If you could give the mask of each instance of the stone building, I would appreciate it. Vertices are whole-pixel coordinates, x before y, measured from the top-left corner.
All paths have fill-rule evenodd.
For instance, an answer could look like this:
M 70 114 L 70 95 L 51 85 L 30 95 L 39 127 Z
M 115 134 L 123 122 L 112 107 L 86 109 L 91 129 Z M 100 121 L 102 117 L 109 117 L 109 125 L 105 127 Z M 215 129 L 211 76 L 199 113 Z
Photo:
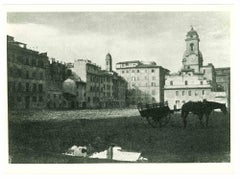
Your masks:
M 179 109 L 185 102 L 192 101 L 200 101 L 204 99 L 213 101 L 226 102 L 225 96 L 225 94 L 221 94 L 216 92 L 217 89 L 216 74 L 213 64 L 203 65 L 203 56 L 200 50 L 199 44 L 200 40 L 198 33 L 193 28 L 187 33 L 185 41 L 186 43 L 186 49 L 183 56 L 182 61 L 183 66 L 180 72 L 174 74 L 170 74 L 166 76 L 165 87 L 164 86 L 165 100 L 169 104 L 170 108 L 175 108 Z M 218 100 L 217 98 L 219 95 L 224 97 Z
M 128 61 L 120 62 L 116 64 L 116 70 L 120 76 L 121 75 L 128 83 L 128 88 L 127 101 L 129 105 L 134 105 L 138 103 L 147 103 L 164 102 L 164 90 L 165 76 L 169 71 L 160 66 L 159 66 L 154 62 L 142 62 L 137 60 L 135 61 Z
M 63 104 L 63 108 L 72 109 L 82 109 L 86 108 L 86 83 L 81 80 L 81 78 L 74 73 L 72 73 L 63 83 L 63 95 L 64 99 Z
M 216 81 L 218 85 L 218 91 L 229 91 L 230 89 L 230 67 L 227 67 L 223 68 L 218 68 L 214 69 L 216 70 Z
M 64 99 L 63 96 L 63 90 L 62 86 L 64 81 L 68 78 L 69 74 L 68 73 L 68 69 L 66 65 L 66 64 L 60 62 L 55 60 L 56 59 L 52 58 L 48 61 L 48 64 L 46 68 L 46 95 L 47 97 L 46 102 L 47 108 L 52 109 L 59 109 L 63 108 Z
M 89 60 L 79 59 L 80 60 L 75 60 L 74 64 L 70 65 L 72 72 L 76 73 L 86 85 L 85 90 L 86 88 L 86 108 L 94 108 L 117 107 L 125 107 L 126 89 L 127 85 L 125 80 L 112 70 L 112 58 L 110 54 L 107 54 L 105 59 L 106 63 L 106 70 L 102 70 L 101 67 L 93 63 Z
M 216 68 L 216 80 L 218 87 L 217 85 L 217 90 L 219 91 L 226 92 L 227 97 L 228 101 L 228 106 L 230 106 L 230 90 L 231 92 L 230 87 L 230 67 L 227 67 L 223 68 Z
M 7 58 L 8 80 L 8 103 L 9 109 L 31 109 L 35 108 L 39 109 L 45 107 L 46 95 L 46 83 L 45 79 L 46 75 L 46 68 L 48 64 L 48 58 L 47 53 L 40 53 L 37 51 L 32 50 L 27 48 L 27 44 L 13 40 L 15 38 L 11 36 L 7 36 Z

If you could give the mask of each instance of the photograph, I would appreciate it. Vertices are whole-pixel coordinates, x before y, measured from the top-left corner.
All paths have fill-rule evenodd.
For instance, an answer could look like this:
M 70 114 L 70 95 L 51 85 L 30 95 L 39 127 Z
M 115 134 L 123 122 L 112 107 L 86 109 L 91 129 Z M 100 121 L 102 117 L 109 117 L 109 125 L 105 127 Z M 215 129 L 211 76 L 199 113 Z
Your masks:
M 6 44 L 7 86 L 8 164 L 111 164 L 115 163 L 124 164 L 136 163 L 140 164 L 213 163 L 231 163 L 231 62 L 231 10 L 227 8 L 192 8 L 188 6 L 184 8 L 152 8 L 148 7 L 119 9 L 105 6 L 105 8 L 69 9 L 25 9 L 6 11 L 6 32 L 5 36 Z

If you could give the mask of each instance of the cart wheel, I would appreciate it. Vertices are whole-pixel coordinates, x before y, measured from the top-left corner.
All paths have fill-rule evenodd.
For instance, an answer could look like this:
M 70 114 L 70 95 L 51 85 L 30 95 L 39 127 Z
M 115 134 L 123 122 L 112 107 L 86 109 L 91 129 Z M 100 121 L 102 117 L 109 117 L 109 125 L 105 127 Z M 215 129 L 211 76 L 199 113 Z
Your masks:
M 159 126 L 162 127 L 166 126 L 168 124 L 170 120 L 171 116 L 169 113 L 167 116 L 161 118 L 157 118 L 159 119 L 159 124 L 160 122 Z
M 158 118 L 156 117 L 149 116 L 147 117 L 146 118 L 150 126 L 152 126 L 153 128 L 162 127 L 160 126 L 161 124 L 159 122 Z
M 157 116 L 153 117 L 151 116 L 147 117 L 147 120 L 150 125 L 154 128 L 160 128 L 166 126 L 170 120 L 171 115 L 169 113 L 167 116 L 163 117 L 155 117 Z

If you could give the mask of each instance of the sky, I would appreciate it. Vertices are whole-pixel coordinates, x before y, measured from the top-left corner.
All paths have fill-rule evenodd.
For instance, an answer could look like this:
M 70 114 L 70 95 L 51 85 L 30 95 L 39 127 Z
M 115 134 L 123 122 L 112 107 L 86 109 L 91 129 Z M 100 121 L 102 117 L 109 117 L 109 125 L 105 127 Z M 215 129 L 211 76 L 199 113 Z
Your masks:
M 211 63 L 216 67 L 230 67 L 230 14 L 227 12 L 208 12 L 203 12 L 44 12 L 12 12 L 7 14 L 7 31 L 8 35 L 14 36 L 16 41 L 27 43 L 29 48 L 42 52 L 47 52 L 49 57 L 64 62 L 73 62 L 77 59 L 88 59 L 104 68 L 106 54 L 111 53 L 113 60 L 113 69 L 117 62 L 131 60 L 150 61 L 154 61 L 159 65 L 170 70 L 172 72 L 176 72 L 180 70 L 182 66 L 181 60 L 186 47 L 185 42 L 186 33 L 193 27 L 198 33 L 200 37 L 200 50 L 203 55 L 204 65 Z

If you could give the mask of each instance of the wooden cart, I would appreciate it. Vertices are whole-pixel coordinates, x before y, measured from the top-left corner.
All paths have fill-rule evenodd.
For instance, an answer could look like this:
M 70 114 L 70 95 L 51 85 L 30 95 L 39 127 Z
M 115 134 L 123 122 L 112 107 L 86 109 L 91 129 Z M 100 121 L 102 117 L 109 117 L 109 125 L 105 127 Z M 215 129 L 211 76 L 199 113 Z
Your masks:
M 155 128 L 158 127 L 162 127 L 167 125 L 170 119 L 171 115 L 174 111 L 170 109 L 167 105 L 165 105 L 162 103 L 145 104 L 141 104 L 141 103 L 137 105 L 138 110 L 141 116 L 141 117 L 146 118 L 146 119 L 151 126 Z

